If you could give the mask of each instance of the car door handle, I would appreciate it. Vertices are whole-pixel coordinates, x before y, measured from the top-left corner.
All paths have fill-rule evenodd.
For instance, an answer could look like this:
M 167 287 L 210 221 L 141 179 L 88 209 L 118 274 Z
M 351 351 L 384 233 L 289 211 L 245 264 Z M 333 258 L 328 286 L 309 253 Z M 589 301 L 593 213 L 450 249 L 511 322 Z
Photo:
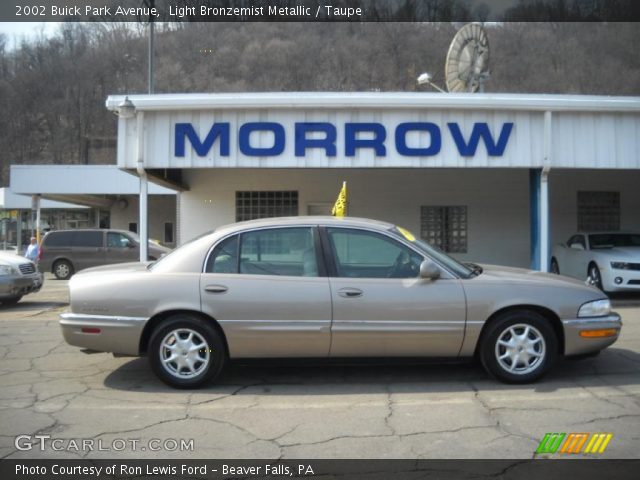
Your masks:
M 223 285 L 208 285 L 204 288 L 206 292 L 215 293 L 225 293 L 228 289 L 228 287 Z
M 352 288 L 346 287 L 348 288 L 343 288 L 339 290 L 338 291 L 338 295 L 339 295 L 346 298 L 354 298 L 362 296 L 363 292 L 362 290 L 356 288 Z

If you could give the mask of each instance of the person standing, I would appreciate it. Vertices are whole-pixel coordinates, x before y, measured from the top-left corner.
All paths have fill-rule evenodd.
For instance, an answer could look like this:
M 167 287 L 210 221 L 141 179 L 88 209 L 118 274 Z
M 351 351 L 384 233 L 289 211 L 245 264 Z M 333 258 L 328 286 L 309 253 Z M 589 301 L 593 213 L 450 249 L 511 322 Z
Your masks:
M 35 263 L 37 263 L 39 254 L 39 245 L 38 245 L 36 237 L 31 237 L 30 243 L 25 252 L 24 256 Z

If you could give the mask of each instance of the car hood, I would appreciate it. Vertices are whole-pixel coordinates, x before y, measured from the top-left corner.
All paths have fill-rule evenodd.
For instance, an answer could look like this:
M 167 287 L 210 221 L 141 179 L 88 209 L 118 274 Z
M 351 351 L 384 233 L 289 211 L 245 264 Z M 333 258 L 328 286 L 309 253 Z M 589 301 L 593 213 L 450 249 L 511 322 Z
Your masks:
M 22 264 L 29 263 L 33 263 L 27 259 L 16 254 L 6 253 L 0 253 L 0 264 L 8 264 L 14 266 L 18 266 Z
M 624 259 L 633 260 L 640 260 L 640 247 L 633 247 L 631 246 L 627 247 L 619 247 L 599 249 L 591 250 L 601 256 L 605 256 L 608 258 Z
M 479 278 L 484 277 L 485 280 L 495 280 L 501 282 L 512 282 L 537 284 L 546 286 L 587 287 L 586 282 L 565 276 L 521 268 L 509 267 L 493 265 L 486 265 L 482 264 L 483 272 Z

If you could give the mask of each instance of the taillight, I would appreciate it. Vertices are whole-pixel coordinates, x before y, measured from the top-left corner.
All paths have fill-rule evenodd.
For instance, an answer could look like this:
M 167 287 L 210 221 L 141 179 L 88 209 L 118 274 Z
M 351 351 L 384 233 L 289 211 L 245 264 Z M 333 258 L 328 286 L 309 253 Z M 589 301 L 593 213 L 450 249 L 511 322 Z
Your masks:
M 43 253 L 43 249 L 41 245 L 38 251 L 38 255 L 37 260 L 40 261 L 42 260 Z

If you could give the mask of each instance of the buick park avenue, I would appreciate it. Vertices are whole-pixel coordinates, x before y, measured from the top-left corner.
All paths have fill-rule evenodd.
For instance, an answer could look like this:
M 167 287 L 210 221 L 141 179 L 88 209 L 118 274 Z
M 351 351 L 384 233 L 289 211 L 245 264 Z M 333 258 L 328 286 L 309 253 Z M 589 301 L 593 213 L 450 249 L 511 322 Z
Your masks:
M 294 217 L 257 220 L 221 227 L 187 243 L 153 263 L 131 263 L 92 268 L 77 273 L 70 281 L 70 312 L 61 314 L 61 329 L 67 343 L 90 350 L 133 356 L 147 355 L 155 375 L 173 387 L 194 388 L 215 380 L 229 361 L 248 358 L 443 357 L 477 357 L 490 375 L 506 383 L 534 382 L 550 369 L 558 357 L 595 354 L 615 342 L 621 330 L 621 317 L 611 311 L 610 300 L 599 290 L 575 279 L 521 269 L 460 263 L 402 228 L 386 223 L 358 218 Z

